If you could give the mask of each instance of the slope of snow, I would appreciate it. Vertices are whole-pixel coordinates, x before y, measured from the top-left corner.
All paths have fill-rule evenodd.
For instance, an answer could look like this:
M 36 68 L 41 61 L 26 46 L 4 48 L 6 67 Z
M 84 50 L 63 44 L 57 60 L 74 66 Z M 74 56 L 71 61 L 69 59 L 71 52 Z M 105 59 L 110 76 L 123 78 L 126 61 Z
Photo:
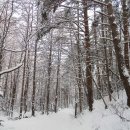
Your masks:
M 130 109 L 127 108 L 123 100 L 124 96 L 121 96 L 123 97 L 119 100 L 115 102 L 116 101 L 111 101 L 113 102 L 109 103 L 109 107 L 106 111 L 104 108 L 104 106 L 101 100 L 99 101 L 95 101 L 94 106 L 94 111 L 92 112 L 87 111 L 89 110 L 84 111 L 82 115 L 79 115 L 77 119 L 74 118 L 74 110 L 72 109 L 66 109 L 60 110 L 56 115 L 55 113 L 48 115 L 50 116 L 44 115 L 38 115 L 35 117 L 18 120 L 12 121 L 14 120 L 8 120 L 3 117 L 3 121 L 4 120 L 6 121 L 2 124 L 5 126 L 1 127 L 0 126 L 0 130 L 130 130 Z M 123 117 L 123 119 L 122 119 L 119 117 Z

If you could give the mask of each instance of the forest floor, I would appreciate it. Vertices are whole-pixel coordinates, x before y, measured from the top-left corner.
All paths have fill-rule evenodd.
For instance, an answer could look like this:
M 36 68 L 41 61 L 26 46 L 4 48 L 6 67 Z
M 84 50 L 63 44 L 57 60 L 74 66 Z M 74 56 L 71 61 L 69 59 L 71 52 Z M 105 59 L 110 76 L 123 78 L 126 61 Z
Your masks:
M 109 101 L 108 109 L 105 109 L 104 106 L 103 102 L 101 100 L 97 101 L 96 100 L 94 104 L 94 108 L 93 112 L 89 112 L 88 110 L 85 110 L 82 115 L 80 115 L 76 118 L 74 118 L 74 109 L 65 109 L 61 110 L 57 113 L 52 113 L 47 116 L 48 115 L 39 115 L 39 113 L 36 117 L 26 118 L 19 120 L 10 120 L 3 116 L 0 116 L 0 119 L 4 120 L 3 125 L 4 126 L 0 126 L 0 130 L 130 130 L 130 109 L 125 106 L 126 102 L 124 102 L 126 98 L 124 93 L 123 92 L 120 96 L 120 100 L 119 98 L 118 101 L 114 101 L 114 100 L 110 103 Z

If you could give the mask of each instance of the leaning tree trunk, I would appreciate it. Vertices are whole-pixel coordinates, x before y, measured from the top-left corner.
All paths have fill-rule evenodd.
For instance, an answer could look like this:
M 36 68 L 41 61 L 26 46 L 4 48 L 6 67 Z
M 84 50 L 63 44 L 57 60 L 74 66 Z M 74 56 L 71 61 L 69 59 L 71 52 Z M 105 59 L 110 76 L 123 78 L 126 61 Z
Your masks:
M 126 93 L 127 97 L 127 104 L 130 108 L 130 85 L 128 79 L 129 77 L 124 74 L 125 69 L 128 70 L 125 66 L 124 57 L 123 59 L 122 51 L 120 45 L 120 41 L 118 35 L 119 37 L 117 25 L 115 22 L 115 17 L 113 13 L 113 8 L 111 3 L 108 3 L 107 7 L 109 18 L 109 22 L 112 32 L 113 42 L 116 55 L 117 62 L 118 64 L 118 68 L 121 80 L 122 80 Z

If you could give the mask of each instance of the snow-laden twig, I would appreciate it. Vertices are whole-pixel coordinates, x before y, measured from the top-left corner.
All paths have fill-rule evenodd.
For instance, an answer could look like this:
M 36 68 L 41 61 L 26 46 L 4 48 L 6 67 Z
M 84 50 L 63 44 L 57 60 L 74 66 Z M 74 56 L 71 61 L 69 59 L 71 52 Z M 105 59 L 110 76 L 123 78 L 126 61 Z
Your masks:
M 16 66 L 6 70 L 0 72 L 0 75 L 11 72 L 21 67 L 23 63 L 21 63 Z
M 100 37 L 100 39 L 106 39 L 104 40 L 114 41 L 112 39 L 105 37 Z
M 95 11 L 98 13 L 104 16 L 109 17 L 109 15 L 99 11 Z
M 25 50 L 26 49 L 22 50 L 13 50 L 5 48 L 4 49 L 5 51 L 16 52 L 24 52 Z

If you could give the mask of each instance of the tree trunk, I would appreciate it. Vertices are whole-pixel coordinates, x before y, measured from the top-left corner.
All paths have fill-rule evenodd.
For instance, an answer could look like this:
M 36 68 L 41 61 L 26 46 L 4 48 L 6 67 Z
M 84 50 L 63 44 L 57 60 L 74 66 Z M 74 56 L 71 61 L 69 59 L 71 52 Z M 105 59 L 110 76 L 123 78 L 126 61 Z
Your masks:
M 37 48 L 38 40 L 36 40 L 35 45 L 34 59 L 34 63 L 33 74 L 33 86 L 32 99 L 32 116 L 35 116 L 35 98 L 36 84 L 36 69 L 37 55 Z
M 8 79 L 9 75 L 7 72 L 5 83 L 4 88 L 4 98 L 6 98 L 7 94 L 8 83 Z M 11 64 L 12 57 L 12 53 L 11 53 L 9 61 L 8 70 L 10 68 Z
M 11 114 L 11 118 L 13 115 L 14 106 L 16 95 L 16 89 L 18 84 L 16 83 L 18 83 L 19 73 L 19 69 L 15 72 L 14 73 L 14 77 L 13 82 L 12 91 L 11 104 L 11 109 L 12 113 Z M 16 76 L 15 74 L 16 72 Z
M 77 80 L 79 92 L 79 105 L 80 113 L 81 113 L 83 108 L 82 107 L 83 103 L 82 105 L 83 100 L 83 96 L 82 83 L 82 74 L 81 61 L 81 57 L 80 42 L 80 33 L 79 35 L 80 31 L 79 26 L 80 26 L 79 19 L 80 15 L 79 17 L 79 2 L 77 2 L 77 17 L 78 25 L 77 29 L 78 27 L 77 32 L 77 54 L 78 68 Z
M 116 55 L 117 62 L 118 64 L 118 68 L 121 80 L 122 80 L 126 93 L 127 97 L 127 104 L 130 108 L 130 87 L 128 79 L 130 77 L 125 76 L 124 73 L 125 69 L 127 70 L 127 68 L 125 68 L 125 63 L 124 60 L 122 53 L 122 51 L 120 45 L 120 41 L 118 35 L 119 37 L 117 25 L 115 22 L 115 17 L 113 13 L 113 8 L 111 3 L 108 3 L 107 7 L 109 18 L 109 22 L 112 32 L 113 42 Z
M 87 97 L 88 95 L 87 100 L 89 106 L 89 110 L 92 111 L 93 109 L 93 93 L 92 78 L 91 66 L 90 51 L 90 46 L 89 31 L 88 16 L 88 7 L 87 2 L 88 2 L 87 0 L 83 0 L 83 2 L 84 10 L 83 8 L 84 14 L 84 19 L 85 33 L 85 41 L 86 55 L 86 85 L 88 92 Z
M 124 58 L 127 69 L 130 71 L 129 68 L 130 70 L 129 65 L 129 33 L 128 29 L 129 25 L 128 20 L 129 19 L 128 14 L 128 9 L 126 4 L 126 0 L 122 0 L 122 4 L 123 14 L 123 26 L 124 40 Z
M 25 76 L 26 72 L 25 74 L 26 70 L 26 54 L 27 52 L 25 50 L 24 61 L 23 71 L 22 84 L 21 96 L 20 101 L 20 113 L 19 118 L 22 118 L 23 106 L 23 101 L 24 97 L 23 96 L 25 95 L 23 94 L 24 92 L 25 79 Z
M 49 114 L 49 110 L 50 98 L 50 84 L 51 76 L 51 72 L 52 58 L 52 40 L 50 44 L 50 49 L 48 63 L 48 76 L 47 89 L 47 95 L 46 99 L 47 97 L 46 102 L 46 110 L 47 114 Z M 51 35 L 51 41 L 52 39 L 52 33 Z
M 30 72 L 29 72 L 30 70 L 29 70 L 29 63 L 28 63 L 29 61 L 27 60 L 27 73 L 26 73 L 27 78 L 26 77 L 25 90 L 24 90 L 24 113 L 26 113 L 27 112 L 27 98 L 28 98 L 29 76 L 30 76 Z M 29 59 L 29 54 L 28 54 L 28 59 Z M 29 52 L 28 52 L 29 53 Z
M 58 91 L 59 85 L 60 81 L 59 83 L 60 70 L 61 56 L 61 45 L 62 47 L 61 43 L 59 46 L 60 46 L 58 49 L 58 60 L 57 71 L 57 75 L 56 88 L 55 101 L 55 107 L 54 109 L 56 114 L 57 111 L 57 107 L 58 99 Z

